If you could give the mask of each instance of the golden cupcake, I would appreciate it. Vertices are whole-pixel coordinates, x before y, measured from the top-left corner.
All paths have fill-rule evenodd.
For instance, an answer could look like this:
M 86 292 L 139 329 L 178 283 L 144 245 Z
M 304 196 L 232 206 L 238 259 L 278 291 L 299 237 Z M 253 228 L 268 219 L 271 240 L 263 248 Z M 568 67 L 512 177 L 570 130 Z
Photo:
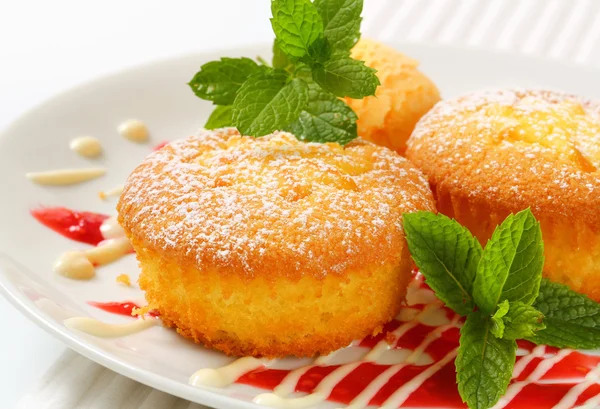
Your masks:
M 411 263 L 401 224 L 402 213 L 418 210 L 434 210 L 434 203 L 425 177 L 406 160 L 390 150 L 359 140 L 343 147 L 335 143 L 323 144 L 298 142 L 290 133 L 277 133 L 257 139 L 243 136 L 232 128 L 203 132 L 199 135 L 175 142 L 152 154 L 131 173 L 118 204 L 119 220 L 135 249 L 142 271 L 139 282 L 150 308 L 158 310 L 166 325 L 175 327 L 184 336 L 231 355 L 274 356 L 324 354 L 349 344 L 352 340 L 378 333 L 398 312 L 411 276 Z
M 359 60 L 365 61 L 366 65 L 377 70 L 377 75 L 381 83 L 374 96 L 358 99 L 345 98 L 345 102 L 355 111 L 358 117 L 357 125 L 358 135 L 377 144 L 385 146 L 403 155 L 406 148 L 406 142 L 419 119 L 440 100 L 440 94 L 434 83 L 418 69 L 418 62 L 408 57 L 394 49 L 381 43 L 366 39 L 361 39 L 352 50 L 352 57 Z
M 440 211 L 467 226 L 484 243 L 491 235 L 494 229 L 507 215 L 529 207 L 540 222 L 545 246 L 544 275 L 554 281 L 569 285 L 575 291 L 586 294 L 600 302 L 600 104 L 574 96 L 551 91 L 513 90 L 496 90 L 471 94 L 452 100 L 441 102 L 420 121 L 408 143 L 407 157 L 427 174 Z

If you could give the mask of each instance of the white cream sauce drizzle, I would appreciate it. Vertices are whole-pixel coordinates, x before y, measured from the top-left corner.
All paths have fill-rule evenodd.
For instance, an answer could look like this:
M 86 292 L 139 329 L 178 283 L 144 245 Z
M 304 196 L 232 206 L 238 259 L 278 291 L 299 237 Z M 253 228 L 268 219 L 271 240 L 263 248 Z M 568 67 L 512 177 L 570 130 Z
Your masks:
M 89 334 L 97 337 L 110 338 L 127 336 L 144 330 L 160 323 L 159 319 L 155 318 L 139 318 L 132 322 L 123 324 L 115 324 L 105 323 L 89 317 L 73 317 L 65 320 L 64 324 L 67 328 Z
M 132 246 L 127 238 L 111 238 L 113 239 L 108 239 L 100 243 L 99 245 L 84 252 L 87 258 L 93 263 L 97 265 L 104 265 L 115 261 L 132 251 Z
M 525 380 L 516 382 L 509 386 L 506 393 L 492 409 L 501 409 L 508 405 L 524 387 L 539 380 L 557 363 L 573 351 L 569 349 L 562 349 L 554 356 L 540 362 L 535 369 Z M 534 348 L 532 353 L 520 359 L 515 365 L 513 372 L 513 377 L 518 376 L 534 358 L 544 357 L 546 352 L 546 348 L 543 344 Z
M 149 133 L 147 128 L 145 124 L 139 120 L 133 119 L 129 119 L 118 126 L 117 130 L 121 136 L 131 141 L 140 143 L 145 142 L 149 139 Z
M 110 197 L 119 196 L 121 195 L 124 189 L 124 185 L 118 185 L 106 190 L 99 192 L 99 196 L 102 200 L 106 200 Z
M 579 396 L 589 387 L 599 382 L 600 378 L 600 367 L 598 367 L 594 370 L 589 372 L 586 376 L 585 381 L 580 383 L 575 386 L 563 397 L 559 403 L 555 405 L 552 409 L 566 409 L 573 408 Z M 596 396 L 589 399 L 584 403 L 583 407 L 596 408 L 600 407 L 600 396 Z
M 53 270 L 58 273 L 68 278 L 74 279 L 85 280 L 93 278 L 95 275 L 95 267 L 86 256 L 84 252 L 80 251 L 69 251 L 62 254 L 53 264 Z
M 102 146 L 100 142 L 97 138 L 90 136 L 83 136 L 75 138 L 71 141 L 69 145 L 70 149 L 81 156 L 89 158 L 93 158 L 99 156 L 102 152 Z
M 259 359 L 252 357 L 245 357 L 238 359 L 227 365 L 219 368 L 205 368 L 198 371 L 192 375 L 188 383 L 193 386 L 199 386 L 224 387 L 234 383 L 239 377 L 248 372 L 268 365 L 269 360 Z
M 44 185 L 52 185 L 56 186 L 63 185 L 70 185 L 80 183 L 94 179 L 104 175 L 106 172 L 106 168 L 84 168 L 82 169 L 63 169 L 39 172 L 32 172 L 26 173 L 26 178 L 37 184 Z
M 100 229 L 105 240 L 95 247 L 81 251 L 69 251 L 60 255 L 53 265 L 53 270 L 58 273 L 66 277 L 76 279 L 92 279 L 95 275 L 95 267 L 104 265 L 115 261 L 130 253 L 133 249 L 129 241 L 125 236 L 124 232 L 117 222 L 115 217 L 111 217 L 102 224 Z
M 119 224 L 116 216 L 112 216 L 104 221 L 100 227 L 100 230 L 104 238 L 106 239 L 125 238 L 125 232 Z
M 423 383 L 455 358 L 458 351 L 458 347 L 449 353 L 443 358 L 416 376 L 397 390 L 385 401 L 381 407 L 381 409 L 395 409 L 405 402 L 411 394 L 419 388 Z
M 577 391 L 578 393 L 582 393 L 588 387 L 595 383 L 600 383 L 600 366 L 587 375 L 585 384 L 587 384 L 585 388 Z M 597 409 L 600 405 L 600 395 L 597 395 L 587 400 L 581 407 L 581 409 Z M 562 399 L 564 400 L 568 397 L 570 402 L 573 398 L 570 395 L 573 390 L 572 390 Z M 562 409 L 560 405 L 564 402 L 561 401 L 554 409 Z M 575 401 L 577 400 L 578 396 L 576 396 Z
M 335 386 L 363 362 L 358 361 L 357 362 L 346 364 L 339 367 L 323 378 L 311 394 L 296 398 L 288 398 L 275 393 L 266 393 L 256 396 L 253 400 L 253 402 L 267 407 L 297 409 L 306 408 L 317 404 L 326 400 Z
M 416 315 L 414 319 L 403 324 L 391 333 L 394 342 L 390 345 L 386 339 L 379 341 L 375 346 L 364 358 L 365 361 L 375 362 L 384 352 L 390 349 L 395 342 L 397 340 L 410 330 L 415 327 L 420 323 L 432 326 L 447 324 L 449 322 L 445 314 L 441 309 L 442 305 L 441 302 L 437 301 L 428 305 Z

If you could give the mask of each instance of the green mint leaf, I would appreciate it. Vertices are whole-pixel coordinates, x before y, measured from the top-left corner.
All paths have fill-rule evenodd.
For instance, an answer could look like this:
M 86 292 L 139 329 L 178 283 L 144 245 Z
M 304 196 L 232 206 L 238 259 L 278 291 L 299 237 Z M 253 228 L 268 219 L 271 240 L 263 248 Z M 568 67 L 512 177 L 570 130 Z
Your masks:
M 458 388 L 461 397 L 471 409 L 487 409 L 493 406 L 505 393 L 511 378 L 516 358 L 516 352 L 517 346 L 515 341 L 497 338 L 491 334 L 492 321 L 480 311 L 469 313 L 465 323 L 461 330 L 460 345 L 455 363 L 456 367 Z
M 492 334 L 498 338 L 503 338 L 504 334 L 505 326 L 503 318 L 508 313 L 510 305 L 508 301 L 504 300 L 503 302 L 499 304 L 497 310 L 491 318 L 492 324 L 491 330 Z
M 204 127 L 209 130 L 231 126 L 233 125 L 232 116 L 232 106 L 217 106 L 213 111 L 207 121 Z
M 427 283 L 447 306 L 459 314 L 465 315 L 473 311 L 474 305 L 471 294 L 478 264 L 481 258 L 482 252 L 481 246 L 468 230 L 457 222 L 443 215 L 420 211 L 413 213 L 405 214 L 403 218 L 404 227 L 410 252 L 415 262 L 425 277 Z
M 478 268 L 473 290 L 473 296 L 476 304 L 485 314 L 491 314 L 496 308 L 499 302 L 504 300 L 513 301 L 519 301 L 531 305 L 538 294 L 544 260 L 542 236 L 539 224 L 529 209 L 507 217 L 501 225 L 497 227 L 485 248 Z
M 273 0 L 271 6 L 272 16 L 271 21 L 272 27 L 276 37 L 278 45 L 284 53 L 295 58 L 300 58 L 304 56 L 308 53 L 309 47 L 315 40 L 323 35 L 323 23 L 316 8 L 310 0 Z
M 363 7 L 363 0 L 315 0 L 314 3 L 323 21 L 325 37 L 334 49 L 343 50 L 350 50 L 360 38 L 360 33 L 361 15 Z
M 498 308 L 492 317 L 492 334 L 498 338 L 502 338 L 510 340 L 524 339 L 528 337 L 534 336 L 536 332 L 545 328 L 543 321 L 544 316 L 540 311 L 529 305 L 518 301 L 514 302 L 510 302 L 505 300 L 498 305 Z
M 339 57 L 313 67 L 312 74 L 315 81 L 325 90 L 339 97 L 348 97 L 358 99 L 375 94 L 376 88 L 380 83 L 378 77 L 374 74 L 377 71 L 365 65 L 363 61 L 359 61 L 348 57 Z
M 249 77 L 260 72 L 263 68 L 251 59 L 243 57 L 244 58 L 222 58 L 221 60 L 209 62 L 203 65 L 199 71 L 188 84 L 197 96 L 205 100 L 209 100 L 218 105 L 229 105 L 233 103 L 238 90 L 245 81 Z
M 253 136 L 262 136 L 284 128 L 299 117 L 300 113 L 308 101 L 308 87 L 305 81 L 297 78 L 291 80 L 286 72 L 281 70 L 273 70 L 250 77 L 240 88 L 233 104 L 232 120 L 235 125 L 242 134 Z
M 310 67 L 305 64 L 301 62 L 298 62 L 294 67 L 294 69 L 293 76 L 304 80 L 308 83 L 315 83 L 312 79 L 312 73 Z
M 308 88 L 308 103 L 301 112 L 299 117 L 296 121 L 289 125 L 287 129 L 299 139 L 304 141 L 317 142 L 336 142 L 343 145 L 351 141 L 357 137 L 357 117 L 350 107 L 333 95 L 324 91 L 317 85 L 313 83 L 309 83 Z
M 514 302 L 510 302 L 510 306 L 507 313 L 502 319 L 505 326 L 503 337 L 505 339 L 512 340 L 523 339 L 534 336 L 536 332 L 545 328 L 545 324 L 543 322 L 544 315 L 532 306 L 519 301 Z
M 308 55 L 303 58 L 304 62 L 312 66 L 312 65 L 325 63 L 331 57 L 332 53 L 331 47 L 326 39 L 321 37 L 316 40 L 309 46 Z
M 291 69 L 294 65 L 292 61 L 288 57 L 281 49 L 278 45 L 276 39 L 273 44 L 273 55 L 272 62 L 273 68 L 283 69 L 287 71 Z
M 600 348 L 600 305 L 582 294 L 573 291 L 566 286 L 543 279 L 540 286 L 539 295 L 533 306 L 544 315 L 545 328 L 527 339 L 537 344 L 544 344 L 561 348 L 576 348 L 587 349 Z

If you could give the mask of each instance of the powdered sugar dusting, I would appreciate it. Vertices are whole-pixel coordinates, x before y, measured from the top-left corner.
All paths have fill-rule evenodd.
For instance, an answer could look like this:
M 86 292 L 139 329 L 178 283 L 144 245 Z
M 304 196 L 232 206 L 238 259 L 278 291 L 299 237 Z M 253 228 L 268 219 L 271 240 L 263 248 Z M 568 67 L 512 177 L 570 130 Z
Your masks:
M 434 210 L 433 201 L 426 181 L 420 172 L 394 152 L 363 141 L 354 142 L 344 148 L 336 144 L 301 143 L 289 134 L 281 132 L 258 139 L 242 137 L 232 128 L 214 131 L 203 131 L 197 136 L 174 142 L 149 156 L 130 176 L 118 206 L 121 223 L 134 239 L 139 239 L 153 249 L 165 250 L 193 262 L 199 268 L 217 268 L 223 271 L 235 271 L 249 277 L 260 274 L 301 276 L 307 274 L 319 277 L 368 265 L 398 262 L 404 243 L 401 222 L 401 213 L 418 209 Z

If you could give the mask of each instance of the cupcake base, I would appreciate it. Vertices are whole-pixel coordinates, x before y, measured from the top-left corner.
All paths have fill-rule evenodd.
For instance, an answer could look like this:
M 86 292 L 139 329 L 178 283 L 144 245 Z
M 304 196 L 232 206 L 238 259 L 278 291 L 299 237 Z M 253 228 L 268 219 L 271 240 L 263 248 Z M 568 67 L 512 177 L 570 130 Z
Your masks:
M 295 282 L 283 277 L 269 281 L 263 277 L 244 279 L 237 275 L 221 274 L 217 271 L 200 271 L 192 265 L 183 265 L 138 243 L 134 243 L 142 270 L 139 282 L 146 295 L 148 308 L 158 310 L 165 325 L 176 328 L 180 335 L 230 355 L 245 356 L 280 357 L 290 355 L 301 357 L 328 353 L 348 345 L 354 340 L 381 332 L 383 325 L 393 319 L 398 312 L 405 296 L 407 286 L 412 277 L 412 263 L 405 245 L 400 266 L 378 266 L 337 276 L 331 274 L 322 279 L 306 276 Z
M 547 216 L 534 211 L 534 215 L 540 223 L 544 245 L 545 262 L 544 267 L 544 276 L 553 281 L 567 285 L 576 292 L 585 294 L 595 301 L 600 302 L 600 233 L 587 224 L 579 220 L 573 220 L 556 216 Z M 438 210 L 442 213 L 455 219 L 470 230 L 484 247 L 494 230 L 510 213 L 514 213 L 518 210 L 504 208 L 497 206 L 492 206 L 487 202 L 451 194 L 439 187 L 432 187 L 438 204 Z

